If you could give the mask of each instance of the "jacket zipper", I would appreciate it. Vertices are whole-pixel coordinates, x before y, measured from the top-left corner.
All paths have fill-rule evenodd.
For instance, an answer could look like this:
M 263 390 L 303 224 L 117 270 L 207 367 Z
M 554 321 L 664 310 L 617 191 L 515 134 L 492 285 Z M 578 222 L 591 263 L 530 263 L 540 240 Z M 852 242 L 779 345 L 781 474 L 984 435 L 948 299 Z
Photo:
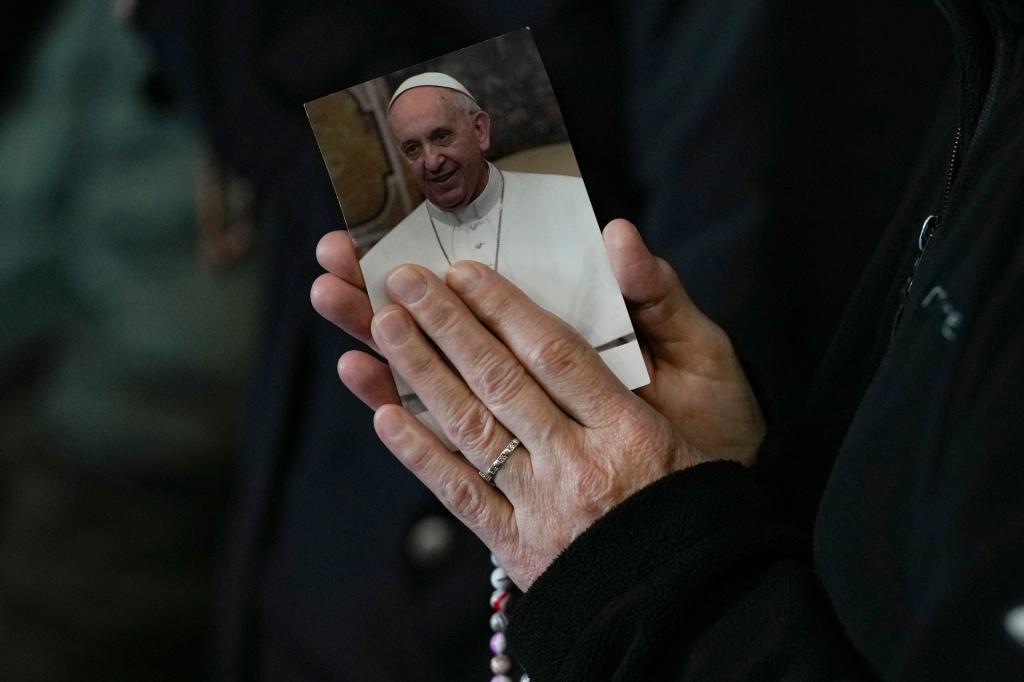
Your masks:
M 955 175 L 960 149 L 962 133 L 959 125 L 955 131 L 953 144 L 947 169 L 946 180 L 940 204 L 939 213 L 936 222 L 936 226 L 940 223 L 945 214 Z M 923 243 L 919 243 L 919 249 L 922 253 L 933 230 L 928 234 Z
M 961 127 L 957 126 L 949 159 L 944 187 L 940 202 L 938 214 L 929 214 L 922 223 L 918 236 L 917 244 L 918 250 L 910 274 L 905 282 L 890 334 L 890 343 L 894 337 L 903 313 L 907 299 L 920 263 L 930 240 L 945 214 L 957 168 L 960 150 L 962 134 Z

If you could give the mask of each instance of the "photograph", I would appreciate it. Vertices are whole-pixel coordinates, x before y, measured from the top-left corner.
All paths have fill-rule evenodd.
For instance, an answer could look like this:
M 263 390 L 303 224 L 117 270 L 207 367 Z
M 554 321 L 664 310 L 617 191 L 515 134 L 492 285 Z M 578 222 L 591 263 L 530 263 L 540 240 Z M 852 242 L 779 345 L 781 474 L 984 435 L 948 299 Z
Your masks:
M 357 253 L 373 310 L 388 304 L 385 277 L 397 266 L 409 262 L 429 268 L 441 278 L 453 263 L 467 259 L 486 264 L 517 286 L 534 301 L 572 326 L 594 347 L 614 374 L 631 390 L 648 384 L 649 378 L 629 316 L 608 260 L 597 221 L 571 146 L 552 87 L 529 29 L 521 29 L 310 102 L 305 106 Z M 404 406 L 442 435 L 436 423 L 400 376 L 395 377 Z

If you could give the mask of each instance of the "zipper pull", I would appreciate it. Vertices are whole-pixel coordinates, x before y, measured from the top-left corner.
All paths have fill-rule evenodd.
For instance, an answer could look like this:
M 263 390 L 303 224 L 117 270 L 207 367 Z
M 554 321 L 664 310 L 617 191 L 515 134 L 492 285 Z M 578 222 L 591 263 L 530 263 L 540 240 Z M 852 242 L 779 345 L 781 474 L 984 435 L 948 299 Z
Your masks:
M 917 265 L 934 231 L 935 225 L 938 217 L 934 214 L 930 214 L 925 220 L 922 225 L 918 237 L 918 255 L 914 265 L 911 277 L 916 270 Z
M 958 166 L 960 152 L 962 133 L 960 125 L 955 128 L 953 143 L 949 158 L 944 186 L 939 206 L 939 214 L 929 214 L 922 224 L 919 233 L 917 243 L 918 251 L 910 273 L 903 287 L 901 296 L 891 330 L 889 340 L 891 344 L 905 307 L 905 303 L 924 252 L 930 240 L 939 221 L 944 217 Z
M 929 214 L 921 225 L 917 242 L 918 251 L 909 276 L 904 287 L 901 305 L 908 295 L 921 260 L 926 247 L 933 233 L 938 217 L 934 214 Z
M 923 222 L 920 229 L 917 242 L 918 251 L 910 273 L 903 288 L 899 305 L 895 316 L 890 335 L 890 342 L 894 336 L 902 315 L 905 305 L 906 300 L 908 296 L 925 249 L 934 231 L 936 223 L 938 219 L 935 214 L 929 214 Z

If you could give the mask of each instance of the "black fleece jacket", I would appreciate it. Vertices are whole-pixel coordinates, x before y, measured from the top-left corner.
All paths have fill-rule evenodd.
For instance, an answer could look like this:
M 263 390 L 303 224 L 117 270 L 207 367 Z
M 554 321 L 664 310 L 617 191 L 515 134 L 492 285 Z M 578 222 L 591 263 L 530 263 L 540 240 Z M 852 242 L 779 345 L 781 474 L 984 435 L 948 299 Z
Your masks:
M 629 498 L 574 542 L 511 610 L 510 648 L 534 680 L 738 680 L 887 679 L 1024 680 L 1024 44 L 1024 4 L 1016 0 L 938 0 L 951 26 L 959 67 L 956 104 L 921 122 L 937 130 L 903 202 L 883 236 L 837 330 L 800 424 L 777 427 L 770 459 L 781 467 L 764 474 L 727 463 L 706 464 L 674 474 Z M 805 517 L 774 510 L 811 509 Z M 813 525 L 813 540 L 801 531 Z

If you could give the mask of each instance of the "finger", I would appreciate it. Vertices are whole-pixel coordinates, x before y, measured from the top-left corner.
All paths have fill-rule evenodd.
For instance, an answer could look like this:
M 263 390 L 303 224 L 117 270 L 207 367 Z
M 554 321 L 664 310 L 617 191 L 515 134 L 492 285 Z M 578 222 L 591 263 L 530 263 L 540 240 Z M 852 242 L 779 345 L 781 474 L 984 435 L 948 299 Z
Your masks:
M 585 426 L 598 426 L 620 417 L 622 408 L 633 396 L 608 368 L 594 349 L 572 327 L 536 304 L 507 280 L 486 266 L 470 261 L 462 261 L 454 265 L 447 275 L 448 285 L 457 293 L 477 318 L 501 340 L 550 396 L 567 413 Z
M 371 409 L 375 410 L 386 404 L 401 404 L 391 370 L 387 364 L 368 354 L 360 351 L 350 351 L 340 357 L 337 368 L 339 376 L 345 386 Z
M 386 405 L 377 410 L 374 416 L 374 427 L 386 446 L 437 498 L 450 511 L 496 554 L 509 555 L 511 538 L 515 537 L 515 523 L 512 503 L 496 489 L 484 481 L 469 463 L 447 449 L 438 438 L 401 406 Z
M 655 361 L 666 361 L 677 366 L 704 364 L 708 354 L 718 349 L 723 333 L 691 301 L 675 272 L 667 262 L 650 254 L 634 224 L 624 220 L 614 220 L 606 227 L 603 234 L 613 271 L 629 308 L 638 333 L 648 345 Z
M 366 293 L 352 284 L 332 274 L 326 273 L 319 276 L 311 286 L 310 295 L 311 304 L 320 315 L 340 328 L 345 332 L 376 350 L 369 328 L 373 313 Z
M 395 301 L 404 305 L 419 327 L 436 343 L 484 406 L 535 452 L 546 452 L 552 449 L 552 437 L 575 426 L 532 378 L 518 359 L 483 326 L 461 300 L 429 270 L 415 266 L 404 266 L 391 273 L 387 281 L 388 295 Z
M 438 421 L 443 431 L 472 465 L 480 471 L 486 470 L 513 438 L 512 433 L 470 390 L 463 380 L 446 364 L 404 309 L 389 304 L 373 319 L 372 330 L 380 348 L 398 374 L 406 381 L 424 405 Z M 519 493 L 532 478 L 530 461 L 525 448 L 508 459 L 494 483 L 515 502 Z
M 365 285 L 361 270 L 358 264 L 358 256 L 353 242 L 349 233 L 344 230 L 336 230 L 328 233 L 321 238 L 316 247 L 316 256 L 319 263 L 324 269 L 350 283 L 355 287 L 365 290 Z

